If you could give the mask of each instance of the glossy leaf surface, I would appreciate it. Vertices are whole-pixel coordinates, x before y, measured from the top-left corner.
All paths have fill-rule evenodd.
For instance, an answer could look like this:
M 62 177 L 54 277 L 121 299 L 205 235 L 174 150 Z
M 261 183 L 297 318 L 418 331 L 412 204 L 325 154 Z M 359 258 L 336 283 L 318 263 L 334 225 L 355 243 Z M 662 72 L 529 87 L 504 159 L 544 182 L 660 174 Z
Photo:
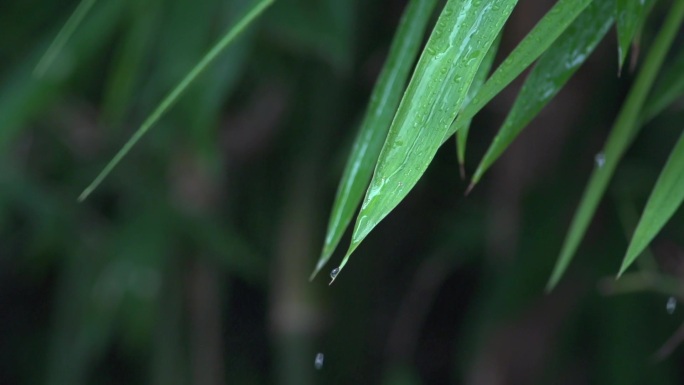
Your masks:
M 518 45 L 496 70 L 483 86 L 478 93 L 457 117 L 450 130 L 451 134 L 466 121 L 472 119 L 481 109 L 507 86 L 534 61 L 550 47 L 553 43 L 588 5 L 592 0 L 560 0 L 554 6 L 537 24 L 532 30 Z
M 558 93 L 565 85 L 570 78 L 592 53 L 598 44 L 603 38 L 613 23 L 613 2 L 598 0 L 589 5 L 585 10 L 542 56 L 526 80 L 512 108 L 495 138 L 480 163 L 472 179 L 472 185 L 477 184 L 483 175 L 520 133 Z
M 422 176 L 441 144 L 463 101 L 480 64 L 516 3 L 516 0 L 478 1 L 458 1 L 452 0 L 447 2 L 426 45 L 392 123 L 355 225 L 350 247 L 339 268 L 341 270 L 347 262 L 351 254 L 376 225 L 399 204 Z
M 490 72 L 500 44 L 501 34 L 499 34 L 497 38 L 490 48 L 478 70 L 468 92 L 464 105 L 467 105 L 480 90 Z M 464 169 L 467 138 L 472 119 L 468 119 L 460 122 L 461 127 L 456 127 L 457 137 L 457 155 L 459 163 L 461 177 L 465 179 L 465 171 Z
M 371 96 L 370 103 L 366 112 L 345 167 L 337 192 L 330 217 L 322 252 L 311 278 L 320 271 L 330 258 L 351 221 L 362 199 L 369 182 L 390 125 L 406 85 L 407 80 L 414 63 L 424 36 L 426 27 L 435 7 L 436 0 L 412 0 L 408 5 L 395 35 L 385 64 L 379 76 Z

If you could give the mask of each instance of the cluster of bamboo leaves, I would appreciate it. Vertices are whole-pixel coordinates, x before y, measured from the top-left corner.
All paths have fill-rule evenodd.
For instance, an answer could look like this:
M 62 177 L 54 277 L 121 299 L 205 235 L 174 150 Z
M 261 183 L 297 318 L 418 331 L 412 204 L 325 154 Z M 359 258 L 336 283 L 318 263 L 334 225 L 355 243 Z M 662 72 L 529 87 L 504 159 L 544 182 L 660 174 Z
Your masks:
M 516 7 L 517 0 L 448 0 L 441 9 L 425 45 L 420 47 L 438 2 L 434 0 L 410 0 L 395 35 L 382 71 L 377 81 L 339 185 L 332 209 L 322 251 L 311 278 L 327 264 L 356 214 L 350 244 L 342 261 L 331 276 L 334 280 L 362 241 L 408 194 L 424 173 L 442 144 L 455 138 L 461 176 L 465 177 L 467 139 L 473 117 L 524 71 L 533 65 L 511 109 L 471 177 L 466 193 L 470 192 L 482 179 L 487 171 L 522 131 L 559 92 L 614 27 L 617 32 L 618 48 L 616 73 L 622 73 L 629 50 L 638 61 L 635 79 L 600 154 L 570 226 L 548 284 L 548 290 L 556 285 L 574 256 L 601 199 L 623 155 L 646 122 L 655 117 L 684 93 L 684 51 L 671 53 L 678 57 L 668 69 L 661 70 L 684 18 L 684 0 L 671 0 L 668 5 L 670 9 L 653 42 L 637 56 L 641 30 L 656 0 L 559 0 L 504 60 L 492 69 L 505 23 Z M 672 149 L 642 213 L 618 273 L 622 274 L 647 247 L 684 200 L 684 139 L 683 135 Z M 271 4 L 273 0 L 261 0 L 246 13 L 178 84 L 140 126 L 136 132 L 78 199 L 83 200 L 91 193 L 141 138 L 180 97 L 187 88 L 225 49 L 231 42 Z M 43 74 L 95 1 L 83 0 L 36 68 L 35 76 Z M 658 79 L 663 86 L 656 93 L 651 90 Z
M 419 7 L 431 1 L 412 1 L 407 8 L 381 76 L 376 84 L 371 101 L 338 189 L 321 255 L 313 275 L 319 272 L 329 260 L 360 205 L 352 235 L 351 245 L 333 276 L 333 281 L 353 252 L 374 227 L 398 205 L 420 178 L 442 144 L 455 134 L 461 175 L 465 177 L 464 164 L 468 132 L 472 118 L 490 101 L 526 69 L 536 61 L 504 122 L 475 170 L 466 193 L 470 191 L 525 127 L 558 93 L 615 24 L 619 45 L 617 68 L 620 72 L 630 46 L 638 44 L 639 32 L 654 2 L 599 0 L 590 1 L 559 0 L 494 71 L 489 74 L 498 46 L 498 36 L 516 1 L 448 1 L 441 13 L 405 89 L 395 83 L 407 83 L 406 61 L 398 60 L 407 44 L 404 35 L 414 25 L 422 22 L 430 16 Z M 680 27 L 684 13 L 684 1 L 674 1 L 666 20 L 639 67 L 637 76 L 607 139 L 570 227 L 548 285 L 549 290 L 556 285 L 571 261 L 622 156 L 642 126 L 682 95 L 684 72 L 679 64 L 664 72 L 660 69 Z M 684 138 L 674 146 L 648 201 L 619 270 L 621 275 L 643 251 L 680 205 L 684 196 Z M 658 75 L 673 78 L 656 97 L 647 98 Z

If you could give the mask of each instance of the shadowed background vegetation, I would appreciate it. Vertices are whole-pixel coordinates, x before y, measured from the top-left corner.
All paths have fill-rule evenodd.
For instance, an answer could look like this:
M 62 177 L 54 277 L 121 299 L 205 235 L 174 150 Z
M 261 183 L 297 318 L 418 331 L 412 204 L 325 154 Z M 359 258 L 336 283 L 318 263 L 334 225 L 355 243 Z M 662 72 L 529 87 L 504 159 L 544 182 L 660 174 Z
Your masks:
M 166 95 L 254 4 L 252 0 L 129 0 L 96 2 L 40 77 L 33 70 L 79 2 L 25 0 L 0 3 L 0 384 L 408 384 L 682 384 L 683 309 L 675 305 L 684 298 L 684 216 L 676 212 L 635 269 L 614 280 L 639 215 L 684 125 L 684 107 L 681 96 L 645 125 L 621 162 L 571 266 L 552 292 L 543 292 L 590 172 L 601 165 L 601 149 L 640 67 L 674 1 L 656 1 L 640 34 L 640 50 L 632 49 L 618 78 L 617 41 L 614 25 L 586 63 L 465 197 L 454 140 L 446 141 L 413 191 L 366 239 L 331 287 L 326 273 L 339 264 L 345 250 L 337 250 L 319 278 L 307 280 L 319 258 L 336 189 L 407 1 L 278 0 L 256 19 L 208 68 L 89 198 L 78 204 L 77 197 Z M 472 121 L 464 170 L 471 176 L 514 102 L 525 77 L 521 76 L 492 100 Z M 554 4 L 541 0 L 525 0 L 518 4 L 503 28 L 495 69 Z M 662 70 L 649 101 L 680 80 L 684 40 L 680 29 Z M 423 43 L 444 3 L 438 1 Z M 326 357 L 319 371 L 313 361 L 319 351 Z

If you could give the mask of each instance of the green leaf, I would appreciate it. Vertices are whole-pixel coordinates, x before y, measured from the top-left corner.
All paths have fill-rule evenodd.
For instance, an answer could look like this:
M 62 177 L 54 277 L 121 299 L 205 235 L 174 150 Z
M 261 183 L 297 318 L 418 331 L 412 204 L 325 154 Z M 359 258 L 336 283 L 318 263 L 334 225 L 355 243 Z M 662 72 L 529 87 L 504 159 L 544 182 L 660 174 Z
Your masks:
M 466 106 L 453 123 L 448 135 L 452 134 L 466 121 L 471 119 L 490 101 L 503 89 L 508 85 L 548 48 L 572 22 L 587 6 L 592 0 L 559 0 L 554 6 L 537 24 L 533 29 L 504 61 L 482 87 L 471 103 Z
M 81 194 L 77 200 L 81 201 L 85 200 L 99 185 L 122 159 L 142 137 L 179 98 L 188 87 L 217 57 L 246 27 L 270 5 L 272 4 L 273 0 L 261 0 L 248 12 L 226 33 L 181 81 L 162 101 L 137 130 L 125 145 L 120 150 L 95 179 Z
M 373 171 L 393 117 L 422 42 L 426 27 L 435 7 L 436 0 L 412 0 L 407 6 L 394 38 L 385 64 L 378 78 L 370 99 L 370 103 L 360 127 L 338 188 L 330 217 L 322 251 L 311 279 L 322 269 L 331 257 L 360 203 Z
M 472 179 L 471 185 L 477 184 L 483 175 L 527 125 L 558 93 L 570 78 L 592 53 L 609 29 L 613 22 L 613 1 L 594 1 L 585 10 L 567 29 L 542 56 L 526 80 L 512 108 L 495 138 L 480 163 Z
M 618 277 L 623 274 L 626 270 L 645 249 L 679 207 L 684 199 L 684 132 L 676 144 L 651 193 L 633 236 L 619 271 Z
M 644 107 L 641 117 L 642 124 L 646 123 L 658 115 L 674 102 L 684 95 L 684 50 L 681 50 L 678 56 L 669 66 L 659 74 L 659 80 L 650 95 Z
M 350 246 L 337 272 L 343 268 L 352 253 L 370 232 L 410 191 L 425 171 L 441 144 L 466 95 L 468 89 L 480 64 L 515 5 L 516 0 L 474 1 L 449 0 L 444 8 L 422 54 L 392 123 L 355 225 Z
M 66 43 L 73 34 L 86 15 L 90 11 L 96 0 L 82 0 L 62 28 L 37 64 L 34 70 L 34 77 L 38 78 L 42 77 L 61 51 Z
M 112 64 L 103 93 L 102 112 L 104 122 L 109 126 L 119 126 L 129 107 L 133 102 L 142 68 L 148 58 L 153 37 L 160 32 L 158 22 L 161 6 L 161 1 L 156 0 L 126 2 L 127 7 L 126 11 L 128 18 L 126 25 L 126 34 L 122 39 L 120 46 L 115 49 L 112 55 Z
M 654 1 L 652 0 L 617 0 L 616 4 L 617 8 L 617 18 L 616 22 L 618 42 L 618 49 L 619 71 L 620 73 L 627 54 L 630 45 L 634 39 L 637 32 L 641 27 Z
M 641 127 L 638 118 L 650 89 L 684 17 L 684 1 L 679 0 L 675 2 L 647 57 L 620 111 L 602 152 L 605 159 L 601 167 L 595 168 L 591 176 L 577 211 L 574 216 L 557 261 L 547 286 L 548 291 L 556 285 L 567 268 L 579 245 L 593 216 L 619 161 Z
M 499 48 L 502 34 L 500 33 L 494 43 L 493 43 L 479 68 L 470 87 L 463 105 L 467 105 L 479 91 L 484 83 L 490 71 Z M 460 122 L 461 126 L 455 128 L 457 133 L 457 154 L 461 178 L 465 180 L 465 155 L 468 132 L 472 119 L 468 119 Z
M 4 86 L 0 90 L 0 153 L 7 153 L 7 147 L 12 145 L 12 141 L 20 131 L 26 128 L 27 123 L 42 113 L 46 106 L 58 99 L 64 92 L 65 86 L 72 76 L 82 70 L 82 66 L 76 65 L 82 62 L 87 62 L 107 48 L 102 42 L 109 42 L 122 18 L 123 1 L 102 2 L 83 23 L 80 34 L 75 34 L 68 47 L 56 59 L 42 78 L 36 79 L 32 74 L 32 66 L 42 54 L 42 49 L 33 51 L 26 60 L 17 63 L 12 69 L 8 69 L 7 73 L 0 82 Z M 51 40 L 52 36 L 45 38 L 46 43 Z M 79 57 L 78 63 L 74 58 Z

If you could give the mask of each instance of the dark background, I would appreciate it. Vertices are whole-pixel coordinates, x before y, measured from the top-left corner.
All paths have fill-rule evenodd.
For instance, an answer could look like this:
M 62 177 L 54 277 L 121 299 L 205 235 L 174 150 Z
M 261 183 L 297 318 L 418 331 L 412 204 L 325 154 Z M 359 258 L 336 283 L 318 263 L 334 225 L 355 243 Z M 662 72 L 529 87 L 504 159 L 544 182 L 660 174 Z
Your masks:
M 543 290 L 582 190 L 634 75 L 626 70 L 618 79 L 615 35 L 612 31 L 587 63 L 499 161 L 467 198 L 462 195 L 467 183 L 460 180 L 453 139 L 447 142 L 412 193 L 363 243 L 332 287 L 325 276 L 307 282 L 321 247 L 337 182 L 406 1 L 279 0 L 221 56 L 83 204 L 76 198 L 163 97 L 252 3 L 246 0 L 134 0 L 98 2 L 43 79 L 30 76 L 34 66 L 78 2 L 26 0 L 0 3 L 0 384 L 372 384 L 683 384 L 682 353 L 676 338 L 663 347 L 679 328 L 684 310 L 666 311 L 667 294 L 622 285 L 613 279 L 626 248 L 626 233 L 638 214 L 684 122 L 681 102 L 647 125 L 628 152 L 571 267 L 558 288 L 547 296 Z M 523 76 L 473 120 L 466 169 L 472 172 L 516 96 Z M 522 0 L 505 28 L 499 63 L 547 11 L 552 1 Z M 681 271 L 684 220 L 677 214 L 652 248 L 658 261 L 668 260 L 671 274 Z M 670 2 L 656 6 L 643 33 L 642 51 L 646 50 Z M 313 360 L 319 351 L 326 355 L 322 370 L 315 370 Z M 328 269 L 338 264 L 346 237 Z M 629 293 L 604 295 L 617 287 Z

